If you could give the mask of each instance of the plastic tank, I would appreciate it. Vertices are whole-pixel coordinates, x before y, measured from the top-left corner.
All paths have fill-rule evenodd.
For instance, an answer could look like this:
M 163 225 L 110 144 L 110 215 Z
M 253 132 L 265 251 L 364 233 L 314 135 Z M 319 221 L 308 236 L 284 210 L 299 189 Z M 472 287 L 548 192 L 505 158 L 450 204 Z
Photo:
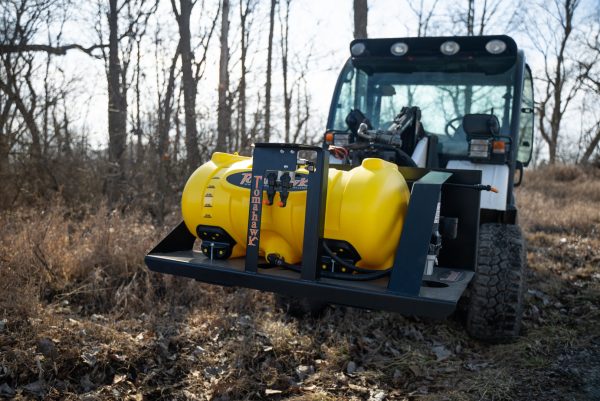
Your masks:
M 377 158 L 364 159 L 361 165 L 349 171 L 329 169 L 324 238 L 334 240 L 345 241 L 353 246 L 360 256 L 357 265 L 364 268 L 383 269 L 391 266 L 400 236 L 409 197 L 409 189 L 396 165 Z M 185 224 L 191 233 L 198 237 L 197 226 L 220 227 L 235 241 L 231 257 L 245 256 L 246 247 L 252 158 L 218 152 L 213 154 L 212 159 L 197 169 L 189 178 L 182 195 L 182 213 Z M 306 191 L 306 171 L 299 169 L 297 173 L 285 207 L 278 207 L 279 194 L 277 194 L 273 205 L 263 205 L 260 242 L 260 254 L 264 256 L 276 252 L 289 263 L 298 263 L 301 259 L 305 213 Z

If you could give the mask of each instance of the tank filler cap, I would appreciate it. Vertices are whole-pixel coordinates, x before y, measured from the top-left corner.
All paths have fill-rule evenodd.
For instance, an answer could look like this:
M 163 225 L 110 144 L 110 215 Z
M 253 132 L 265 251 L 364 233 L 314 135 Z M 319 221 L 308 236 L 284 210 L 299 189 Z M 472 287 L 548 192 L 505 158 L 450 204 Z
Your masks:
M 380 170 L 386 167 L 386 162 L 381 159 L 377 158 L 365 158 L 362 163 L 362 167 L 372 171 L 379 170 Z
M 248 157 L 242 156 L 235 154 L 231 154 L 220 152 L 214 152 L 210 160 L 217 165 L 229 165 L 242 160 L 248 160 Z

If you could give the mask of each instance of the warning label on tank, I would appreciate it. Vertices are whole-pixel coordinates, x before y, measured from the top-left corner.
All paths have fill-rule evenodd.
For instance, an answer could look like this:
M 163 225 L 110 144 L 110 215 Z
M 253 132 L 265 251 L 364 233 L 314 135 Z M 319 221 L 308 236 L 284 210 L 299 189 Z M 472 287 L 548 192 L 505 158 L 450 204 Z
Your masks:
M 226 177 L 227 182 L 233 185 L 244 188 L 250 189 L 252 184 L 252 172 L 238 172 L 230 175 Z M 295 179 L 292 180 L 292 186 L 288 191 L 306 191 L 308 186 L 308 181 L 307 174 L 297 173 L 295 175 Z M 264 184 L 267 185 L 266 178 L 264 179 Z

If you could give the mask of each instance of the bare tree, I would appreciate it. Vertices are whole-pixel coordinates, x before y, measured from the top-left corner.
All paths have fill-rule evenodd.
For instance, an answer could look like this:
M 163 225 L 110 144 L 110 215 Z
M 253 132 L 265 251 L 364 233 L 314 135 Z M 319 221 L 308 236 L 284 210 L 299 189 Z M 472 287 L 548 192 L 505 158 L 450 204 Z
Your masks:
M 188 167 L 189 171 L 194 170 L 200 163 L 200 156 L 198 144 L 198 137 L 196 115 L 196 104 L 197 86 L 194 77 L 192 67 L 194 56 L 191 47 L 190 16 L 196 1 L 188 0 L 179 0 L 179 10 L 174 0 L 171 0 L 172 8 L 178 24 L 180 37 L 180 43 L 182 78 L 182 83 L 184 95 L 185 130 L 186 132 L 185 139 Z
M 133 124 L 133 133 L 136 138 L 136 149 L 135 162 L 136 166 L 141 166 L 144 156 L 144 149 L 142 141 L 143 134 L 141 114 L 142 110 L 142 90 L 141 86 L 142 64 L 141 60 L 142 58 L 141 44 L 142 38 L 140 37 L 136 39 L 136 62 L 134 68 L 134 72 L 135 110 L 135 114 Z
M 52 42 L 60 37 L 62 30 L 61 21 L 55 21 L 55 12 L 58 2 L 52 1 L 11 0 L 3 3 L 0 8 L 2 15 L 0 32 L 0 173 L 8 172 L 9 165 L 9 155 L 15 151 L 28 158 L 27 163 L 33 169 L 27 173 L 35 181 L 33 191 L 44 194 L 47 186 L 58 190 L 56 180 L 45 186 L 36 184 L 44 177 L 54 179 L 53 174 L 45 162 L 47 153 L 53 143 L 64 143 L 58 139 L 62 134 L 63 123 L 60 118 L 66 116 L 66 112 L 58 113 L 59 103 L 64 101 L 64 90 L 69 86 L 67 82 L 63 83 L 63 89 L 57 89 L 49 80 L 51 65 L 50 53 L 42 54 L 46 58 L 37 56 L 32 46 L 38 37 L 38 31 L 49 27 L 51 23 L 56 22 L 60 31 L 53 35 L 48 32 L 49 48 L 55 47 Z M 39 82 L 42 77 L 41 94 Z
M 289 50 L 289 17 L 291 2 L 291 0 L 284 0 L 285 7 L 280 6 L 279 18 L 281 35 L 280 39 L 281 59 L 281 64 L 283 83 L 283 96 L 284 118 L 284 139 L 286 143 L 290 143 L 291 111 L 293 91 L 289 88 L 288 79 L 289 68 L 288 64 Z
M 122 198 L 127 184 L 127 157 L 126 153 L 128 133 L 128 90 L 134 78 L 130 73 L 131 59 L 137 41 L 144 36 L 149 18 L 155 13 L 158 0 L 109 0 L 107 8 L 103 1 L 99 0 L 97 4 L 97 17 L 95 29 L 100 43 L 105 43 L 105 35 L 104 18 L 106 18 L 108 33 L 108 45 L 99 47 L 105 64 L 108 94 L 108 126 L 109 142 L 108 147 L 109 165 L 105 185 L 105 191 L 112 205 Z
M 156 190 L 157 200 L 156 215 L 159 222 L 163 221 L 165 208 L 165 196 L 168 192 L 167 183 L 167 167 L 170 158 L 168 152 L 170 123 L 172 116 L 176 74 L 176 67 L 180 54 L 180 50 L 178 46 L 172 59 L 169 69 L 164 96 L 159 95 L 158 101 L 158 136 L 157 140 L 158 172 L 157 186 Z
M 408 4 L 411 9 L 417 18 L 417 37 L 428 36 L 430 25 L 439 1 L 440 0 L 435 0 L 431 6 L 427 10 L 425 7 L 424 0 L 419 0 L 419 4 L 420 5 L 416 6 L 414 1 L 408 0 Z
M 300 72 L 299 76 L 295 83 L 296 91 L 295 115 L 296 115 L 294 131 L 292 137 L 292 143 L 298 143 L 303 135 L 302 141 L 307 144 L 308 140 L 307 127 L 311 114 L 310 108 L 311 98 L 307 86 L 306 78 L 307 66 L 305 65 Z
M 116 0 L 109 0 L 109 10 L 107 15 L 109 31 L 109 48 L 107 78 L 108 82 L 108 111 L 109 157 L 110 165 L 107 182 L 107 193 L 111 202 L 116 202 L 121 195 L 122 188 L 118 188 L 125 180 L 125 162 L 124 158 L 127 139 L 127 99 L 125 82 L 122 82 L 123 72 L 120 58 L 119 29 L 119 7 Z
M 179 0 L 179 9 L 175 0 L 171 0 L 172 8 L 178 25 L 180 37 L 179 40 L 179 47 L 181 58 L 182 86 L 184 101 L 185 143 L 187 158 L 188 171 L 191 171 L 198 167 L 201 161 L 199 146 L 196 112 L 197 85 L 204 73 L 208 51 L 208 47 L 214 31 L 220 11 L 220 6 L 217 10 L 211 24 L 205 32 L 201 35 L 199 46 L 203 48 L 203 52 L 196 62 L 194 52 L 192 49 L 192 37 L 190 29 L 190 21 L 193 8 L 196 4 L 197 0 Z M 204 11 L 204 3 L 202 3 L 199 8 Z
M 539 131 L 548 148 L 549 163 L 554 164 L 557 160 L 562 121 L 571 103 L 581 89 L 581 80 L 573 79 L 577 75 L 574 69 L 574 65 L 566 54 L 573 37 L 575 15 L 581 0 L 553 0 L 552 8 L 548 9 L 546 3 L 540 3 L 533 18 L 537 21 L 531 26 L 531 40 L 543 56 L 544 62 L 544 76 L 540 79 L 542 90 L 539 97 L 537 106 Z M 546 15 L 545 24 L 539 25 L 539 14 Z
M 78 44 L 62 45 L 62 35 L 68 8 L 65 2 L 58 0 L 8 0 L 0 3 L 0 173 L 4 176 L 12 166 L 20 165 L 12 171 L 27 177 L 28 193 L 45 196 L 49 189 L 55 191 L 60 189 L 66 179 L 59 183 L 59 170 L 65 173 L 66 169 L 56 169 L 56 157 L 70 157 L 72 140 L 66 104 L 68 93 L 71 89 L 72 79 L 65 79 L 64 71 L 56 67 L 55 56 L 65 54 L 72 49 L 79 49 L 90 53 L 105 46 L 97 45 L 86 47 Z M 23 185 L 23 180 L 17 180 L 17 195 Z M 3 179 L 5 192 L 9 191 L 9 183 Z M 37 41 L 48 41 L 39 45 Z
M 229 83 L 229 48 L 228 44 L 229 24 L 229 0 L 222 0 L 221 21 L 220 49 L 219 72 L 218 101 L 217 141 L 215 151 L 227 151 L 228 147 L 227 140 L 231 134 L 231 111 L 228 97 Z
M 66 98 L 66 92 L 64 87 L 58 91 L 49 84 L 54 81 L 50 76 L 50 56 L 66 54 L 69 50 L 78 49 L 96 57 L 94 50 L 100 50 L 106 61 L 109 102 L 108 107 L 109 135 L 109 158 L 110 166 L 106 182 L 106 190 L 112 203 L 120 197 L 125 171 L 125 152 L 127 141 L 127 68 L 129 57 L 123 65 L 120 50 L 120 43 L 124 38 L 128 39 L 127 55 L 131 53 L 131 45 L 156 7 L 145 8 L 146 0 L 128 0 L 118 4 L 117 0 L 110 0 L 106 12 L 109 35 L 109 44 L 105 45 L 100 35 L 100 44 L 88 46 L 77 44 L 64 45 L 60 43 L 66 15 L 63 10 L 62 20 L 58 21 L 59 31 L 54 41 L 48 34 L 48 43 L 36 44 L 36 35 L 41 16 L 45 15 L 48 32 L 53 21 L 52 12 L 57 13 L 66 5 L 57 1 L 37 1 L 19 0 L 10 2 L 14 7 L 14 28 L 11 35 L 5 36 L 0 45 L 0 51 L 3 55 L 6 79 L 0 78 L 0 88 L 20 112 L 28 129 L 31 139 L 31 156 L 39 167 L 43 166 L 49 177 L 56 182 L 53 172 L 41 162 L 41 157 L 48 152 L 53 142 L 57 143 L 59 150 L 64 149 L 70 151 L 70 133 L 68 127 L 68 117 L 65 109 L 60 114 L 56 106 Z M 43 52 L 47 54 L 42 85 L 43 95 L 39 97 L 36 91 L 33 74 L 35 53 Z M 104 9 L 99 3 L 99 19 L 96 28 L 101 32 Z M 126 20 L 126 28 L 123 33 L 118 30 L 121 17 Z M 16 60 L 22 66 L 14 70 Z M 24 88 L 28 88 L 26 97 L 22 96 Z M 40 123 L 36 121 L 38 115 L 42 115 Z M 18 73 L 11 77 L 11 71 Z
M 238 93 L 238 134 L 240 138 L 240 151 L 244 152 L 248 150 L 250 138 L 247 129 L 246 120 L 247 74 L 248 76 L 247 58 L 249 42 L 250 28 L 251 22 L 250 17 L 255 5 L 255 0 L 239 0 L 240 36 L 241 36 L 240 45 L 240 77 Z
M 16 111 L 13 107 L 14 103 L 11 99 L 6 97 L 4 95 L 0 97 L 0 176 L 8 172 L 9 164 L 9 153 L 14 143 L 15 135 L 15 131 L 12 127 L 11 121 L 14 121 Z
M 596 106 L 588 115 L 593 122 L 589 128 L 585 132 L 586 141 L 583 145 L 583 153 L 578 162 L 585 164 L 589 163 L 593 154 L 600 149 L 600 114 L 597 106 L 600 99 L 600 24 L 597 21 L 587 34 L 585 53 L 588 57 L 584 57 L 579 61 L 580 73 L 579 79 L 582 81 L 583 88 L 589 97 L 594 100 L 590 102 Z M 600 15 L 600 11 L 596 15 Z
M 0 92 L 2 96 L 4 108 L 3 113 L 4 130 L 8 128 L 5 124 L 9 121 L 8 117 L 12 114 L 11 110 L 17 111 L 30 135 L 29 154 L 35 162 L 39 163 L 42 155 L 41 138 L 41 130 L 35 117 L 39 112 L 39 97 L 34 84 L 34 71 L 36 67 L 33 53 L 24 47 L 23 43 L 29 43 L 33 41 L 44 12 L 49 5 L 44 3 L 36 4 L 26 0 L 16 0 L 3 5 L 5 15 L 3 22 L 0 52 L 2 64 L 0 71 Z M 2 152 L 0 156 L 4 159 L 0 164 L 7 166 L 8 161 L 8 150 L 12 147 L 9 131 L 0 140 Z
M 264 141 L 269 142 L 271 134 L 271 97 L 272 63 L 273 44 L 275 13 L 277 4 L 277 0 L 271 0 L 270 14 L 269 19 L 269 31 L 267 53 L 267 65 L 265 89 L 264 126 Z
M 6 103 L 14 106 L 19 112 L 30 134 L 30 156 L 35 160 L 39 161 L 42 154 L 40 141 L 41 135 L 40 129 L 36 120 L 37 107 L 38 97 L 34 87 L 32 79 L 33 59 L 32 55 L 20 55 L 17 60 L 6 58 L 2 61 L 6 77 L 0 77 L 0 89 L 6 97 Z
M 466 0 L 466 8 L 464 3 L 457 3 L 449 10 L 454 27 L 459 34 L 465 34 L 468 36 L 480 36 L 488 33 L 491 28 L 495 28 L 501 32 L 509 32 L 514 24 L 516 17 L 521 6 L 510 4 L 501 0 L 485 0 L 476 2 L 475 0 Z
M 354 29 L 354 39 L 363 39 L 368 37 L 367 31 L 368 17 L 368 0 L 353 0 Z

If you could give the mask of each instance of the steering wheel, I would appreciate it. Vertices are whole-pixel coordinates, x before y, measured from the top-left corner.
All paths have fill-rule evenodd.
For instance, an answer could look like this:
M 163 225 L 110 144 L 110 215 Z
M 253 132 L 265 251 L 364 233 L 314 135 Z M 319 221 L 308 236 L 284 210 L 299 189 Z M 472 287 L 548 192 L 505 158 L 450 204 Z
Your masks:
M 459 116 L 448 121 L 446 125 L 444 130 L 446 135 L 447 136 L 451 139 L 453 139 L 462 122 L 463 117 Z

